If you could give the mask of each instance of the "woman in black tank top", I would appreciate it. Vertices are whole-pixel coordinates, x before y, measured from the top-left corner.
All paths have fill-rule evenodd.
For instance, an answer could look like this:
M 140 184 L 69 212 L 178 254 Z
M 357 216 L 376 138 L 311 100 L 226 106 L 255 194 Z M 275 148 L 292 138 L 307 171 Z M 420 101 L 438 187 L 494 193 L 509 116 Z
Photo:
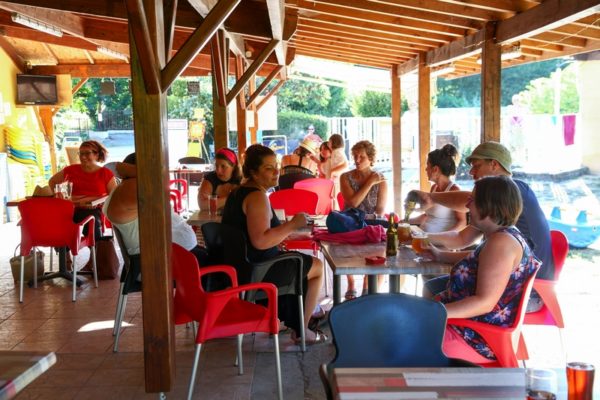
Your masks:
M 267 190 L 278 185 L 279 172 L 276 155 L 270 148 L 258 144 L 247 147 L 243 169 L 245 182 L 230 195 L 225 205 L 223 213 L 222 223 L 237 227 L 245 233 L 247 239 L 248 259 L 252 262 L 257 262 L 269 259 L 279 254 L 278 246 L 285 238 L 298 229 L 307 225 L 307 215 L 301 213 L 294 216 L 290 221 L 281 223 L 275 214 L 269 202 Z M 303 265 L 306 278 L 305 303 L 306 311 L 304 321 L 307 343 L 323 342 L 327 338 L 319 332 L 308 330 L 312 310 L 316 308 L 319 293 L 323 278 L 323 264 L 319 259 L 303 254 Z M 296 302 L 294 298 L 283 309 L 288 311 L 294 307 L 294 312 L 280 315 L 280 319 L 284 320 L 287 326 L 298 329 L 299 307 L 292 305 Z M 269 280 L 276 284 L 278 280 L 290 282 L 285 276 L 293 273 L 293 269 L 287 269 L 285 264 L 277 264 L 274 268 L 274 276 Z

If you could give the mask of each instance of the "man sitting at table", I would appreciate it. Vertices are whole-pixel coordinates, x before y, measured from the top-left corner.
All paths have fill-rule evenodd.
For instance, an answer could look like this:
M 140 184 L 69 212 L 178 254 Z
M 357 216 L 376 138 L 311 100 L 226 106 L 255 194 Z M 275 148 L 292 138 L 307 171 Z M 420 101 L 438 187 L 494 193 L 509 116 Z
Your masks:
M 103 211 L 107 217 L 118 230 L 127 248 L 127 255 L 140 255 L 139 231 L 137 185 L 137 177 L 136 156 L 133 152 L 127 156 L 122 163 L 117 164 L 117 171 L 122 180 L 105 201 Z M 191 226 L 171 209 L 171 222 L 172 242 L 180 245 L 195 255 L 201 265 L 205 265 L 206 251 L 197 244 L 197 238 Z M 135 257 L 131 260 L 135 262 Z
M 534 193 L 526 183 L 520 180 L 513 179 L 519 190 L 523 206 L 515 225 L 523 235 L 527 239 L 535 255 L 542 263 L 536 278 L 554 280 L 554 266 L 549 227 L 544 214 Z M 478 180 L 486 176 L 504 176 L 511 177 L 511 168 L 512 160 L 509 150 L 500 143 L 489 141 L 478 145 L 466 160 L 471 166 L 470 173 L 474 180 Z M 459 231 L 451 231 L 427 235 L 431 241 L 451 249 L 461 249 L 473 244 L 480 240 L 482 236 L 481 231 L 471 224 Z M 471 192 L 460 191 L 441 193 L 430 193 L 422 191 L 414 191 L 420 199 L 424 210 L 436 203 L 458 211 L 467 211 L 466 204 Z M 526 312 L 535 312 L 543 306 L 543 302 L 534 289 Z M 470 253 L 466 251 L 463 255 Z

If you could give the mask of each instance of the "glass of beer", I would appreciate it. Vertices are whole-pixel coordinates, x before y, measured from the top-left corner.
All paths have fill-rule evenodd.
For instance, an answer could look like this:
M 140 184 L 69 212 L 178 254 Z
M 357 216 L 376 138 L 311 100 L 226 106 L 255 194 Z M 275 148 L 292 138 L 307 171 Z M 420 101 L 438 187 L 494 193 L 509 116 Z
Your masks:
M 568 400 L 592 400 L 593 396 L 594 366 L 591 364 L 580 362 L 569 362 L 566 369 L 568 388 Z
M 399 244 L 400 243 L 410 243 L 411 239 L 411 234 L 410 225 L 406 223 L 399 223 L 397 227 L 398 237 Z
M 213 194 L 212 193 L 209 197 L 209 215 L 212 216 L 216 216 L 217 214 L 217 204 L 218 196 Z
M 413 233 L 412 243 L 411 244 L 413 249 L 417 254 L 423 252 L 429 247 L 429 243 L 426 235 L 415 236 Z

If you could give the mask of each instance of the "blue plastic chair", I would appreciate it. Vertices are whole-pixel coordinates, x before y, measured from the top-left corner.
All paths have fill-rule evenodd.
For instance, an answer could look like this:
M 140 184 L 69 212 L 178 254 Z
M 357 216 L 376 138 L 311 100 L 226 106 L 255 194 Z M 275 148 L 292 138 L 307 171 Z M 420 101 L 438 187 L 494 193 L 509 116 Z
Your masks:
M 336 352 L 334 359 L 328 364 L 321 366 L 320 373 L 328 399 L 332 398 L 329 382 L 330 371 L 334 368 L 351 368 L 356 367 L 369 368 L 418 367 L 478 367 L 477 365 L 463 360 L 449 358 L 442 352 L 442 343 L 446 325 L 447 315 L 445 307 L 439 302 L 405 294 L 390 293 L 365 296 L 337 305 L 330 310 L 329 321 Z

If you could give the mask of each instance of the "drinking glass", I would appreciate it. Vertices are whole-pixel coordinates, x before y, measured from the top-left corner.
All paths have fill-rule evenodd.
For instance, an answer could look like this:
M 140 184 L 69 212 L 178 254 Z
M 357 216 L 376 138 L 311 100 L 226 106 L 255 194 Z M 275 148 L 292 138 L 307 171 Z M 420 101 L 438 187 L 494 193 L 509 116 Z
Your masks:
M 568 400 L 592 400 L 593 396 L 594 366 L 591 364 L 580 362 L 569 362 L 566 369 L 568 388 Z
M 556 372 L 550 369 L 541 369 L 531 368 L 526 370 L 526 380 L 527 400 L 556 400 L 557 387 L 557 379 Z
M 63 197 L 66 199 L 71 199 L 72 193 L 73 183 L 68 181 L 62 184 L 62 189 Z
M 209 215 L 212 216 L 216 216 L 217 214 L 217 202 L 218 196 L 216 195 L 211 194 L 209 197 Z

